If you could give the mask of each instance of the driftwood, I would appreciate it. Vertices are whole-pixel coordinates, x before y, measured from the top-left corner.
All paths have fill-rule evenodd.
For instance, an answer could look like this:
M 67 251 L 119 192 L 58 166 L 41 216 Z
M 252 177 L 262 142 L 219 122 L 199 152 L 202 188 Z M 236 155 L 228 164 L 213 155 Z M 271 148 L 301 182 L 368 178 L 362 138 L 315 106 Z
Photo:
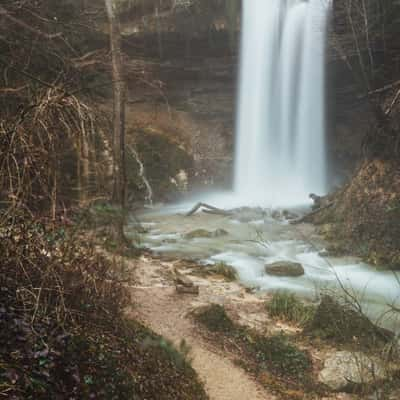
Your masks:
M 331 207 L 336 203 L 334 202 L 330 202 L 330 203 L 317 209 L 312 211 L 304 216 L 297 219 L 291 221 L 290 223 L 293 224 L 297 224 L 305 222 L 308 222 L 309 218 L 310 218 L 315 215 L 322 211 Z
M 219 215 L 228 216 L 232 215 L 232 213 L 228 211 L 209 205 L 208 204 L 199 202 L 186 214 L 184 215 L 187 217 L 191 216 L 196 213 L 199 209 L 203 208 L 203 212 L 211 214 Z

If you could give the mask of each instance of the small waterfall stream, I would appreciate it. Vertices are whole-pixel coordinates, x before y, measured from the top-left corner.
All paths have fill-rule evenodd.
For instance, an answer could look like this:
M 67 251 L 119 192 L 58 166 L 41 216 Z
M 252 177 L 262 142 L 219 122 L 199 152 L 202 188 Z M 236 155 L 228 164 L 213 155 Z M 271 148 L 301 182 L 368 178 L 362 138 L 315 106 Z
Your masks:
M 243 2 L 243 11 L 239 99 L 237 117 L 234 191 L 237 198 L 246 205 L 268 205 L 275 206 L 306 203 L 309 193 L 313 192 L 322 193 L 326 192 L 325 120 L 324 103 L 324 57 L 326 29 L 329 1 L 313 0 L 252 0 Z

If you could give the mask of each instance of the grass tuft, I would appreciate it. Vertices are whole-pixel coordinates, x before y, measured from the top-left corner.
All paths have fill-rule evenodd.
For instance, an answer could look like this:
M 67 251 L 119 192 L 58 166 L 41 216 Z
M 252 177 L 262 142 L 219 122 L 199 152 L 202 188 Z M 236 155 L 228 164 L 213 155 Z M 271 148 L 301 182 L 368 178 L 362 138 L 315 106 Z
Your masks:
M 266 308 L 270 316 L 275 318 L 279 318 L 283 320 L 297 324 L 301 326 L 305 326 L 309 321 L 313 319 L 315 311 L 315 307 L 311 305 L 307 305 L 302 302 L 293 294 L 284 291 L 280 291 L 275 293 L 270 301 L 266 303 Z
M 209 269 L 214 273 L 222 276 L 228 281 L 233 281 L 237 280 L 237 274 L 234 268 L 231 266 L 223 262 L 219 262 Z

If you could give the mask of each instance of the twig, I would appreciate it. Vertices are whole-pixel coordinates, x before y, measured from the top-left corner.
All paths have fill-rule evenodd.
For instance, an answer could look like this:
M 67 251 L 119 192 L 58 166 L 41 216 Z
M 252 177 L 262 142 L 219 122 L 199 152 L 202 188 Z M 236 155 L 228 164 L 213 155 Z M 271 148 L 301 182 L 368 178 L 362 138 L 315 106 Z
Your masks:
M 59 38 L 62 34 L 61 32 L 54 34 L 47 34 L 35 28 L 16 18 L 11 15 L 4 7 L 0 6 L 0 14 L 14 23 L 36 35 L 48 40 L 53 40 L 51 39 Z

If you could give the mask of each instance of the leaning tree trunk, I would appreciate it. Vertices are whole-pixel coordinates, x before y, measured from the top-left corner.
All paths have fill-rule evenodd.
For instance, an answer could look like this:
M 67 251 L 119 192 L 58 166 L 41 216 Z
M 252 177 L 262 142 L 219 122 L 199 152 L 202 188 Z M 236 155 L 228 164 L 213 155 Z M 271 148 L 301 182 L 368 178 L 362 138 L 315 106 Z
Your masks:
M 125 87 L 122 64 L 121 33 L 118 19 L 116 11 L 116 7 L 115 0 L 105 0 L 106 9 L 109 22 L 110 40 L 110 45 L 112 57 L 112 73 L 114 102 L 113 109 L 113 145 L 114 167 L 114 178 L 113 203 L 119 207 L 121 211 L 121 218 L 119 218 L 118 234 L 121 239 L 124 238 L 123 231 L 123 224 L 124 220 L 123 216 L 126 206 L 126 181 L 125 158 Z

